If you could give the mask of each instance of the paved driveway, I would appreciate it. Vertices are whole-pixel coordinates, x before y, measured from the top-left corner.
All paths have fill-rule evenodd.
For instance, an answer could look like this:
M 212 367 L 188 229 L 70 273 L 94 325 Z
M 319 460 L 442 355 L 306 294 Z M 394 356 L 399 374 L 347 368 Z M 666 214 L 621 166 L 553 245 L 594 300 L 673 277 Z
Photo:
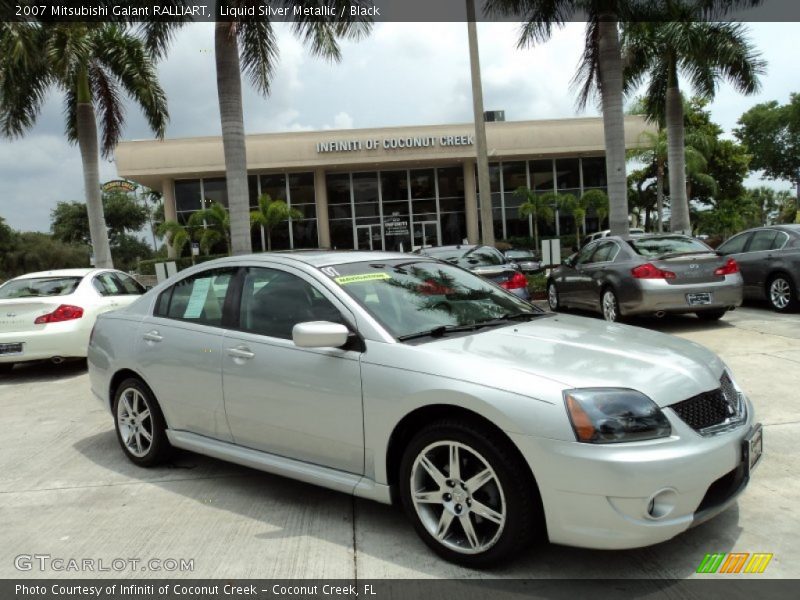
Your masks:
M 349 578 L 472 577 L 612 577 L 689 578 L 706 552 L 773 552 L 775 556 L 764 576 L 800 577 L 800 526 L 796 503 L 800 493 L 800 316 L 780 316 L 759 308 L 742 308 L 715 325 L 685 317 L 637 323 L 702 343 L 721 354 L 752 398 L 765 429 L 765 457 L 738 505 L 710 522 L 656 547 L 629 551 L 590 551 L 542 544 L 510 566 L 487 573 L 468 571 L 448 564 L 433 556 L 416 536 L 399 510 L 192 454 L 179 452 L 172 464 L 151 471 L 133 467 L 118 448 L 110 418 L 89 395 L 87 374 L 82 364 L 18 367 L 12 375 L 0 380 L 0 577 L 77 576 L 81 573 L 37 572 L 20 573 L 13 567 L 18 554 L 48 554 L 52 557 L 102 559 L 107 566 L 114 559 L 194 559 L 194 572 L 182 576 L 286 578 L 303 577 Z M 144 572 L 137 571 L 110 572 L 114 576 L 176 576 L 180 573 Z

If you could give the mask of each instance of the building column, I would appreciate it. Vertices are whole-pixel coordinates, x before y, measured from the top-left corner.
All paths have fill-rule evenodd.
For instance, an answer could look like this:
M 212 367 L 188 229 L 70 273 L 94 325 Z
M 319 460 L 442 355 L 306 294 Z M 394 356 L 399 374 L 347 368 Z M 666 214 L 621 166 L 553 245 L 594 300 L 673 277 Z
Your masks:
M 475 164 L 470 160 L 466 160 L 463 164 L 465 203 L 465 213 L 467 232 L 468 243 L 475 244 L 479 243 L 479 233 L 478 210 L 477 194 L 475 178 Z
M 165 219 L 167 221 L 177 221 L 176 203 L 175 198 L 174 183 L 174 179 L 163 179 L 161 185 Z M 175 259 L 176 255 L 175 251 L 171 243 L 165 239 L 165 242 L 167 246 L 167 256 L 171 259 Z
M 321 168 L 314 170 L 314 181 L 316 210 L 318 233 L 318 243 L 321 248 L 331 248 L 329 219 L 328 212 L 328 203 L 326 181 L 325 170 Z

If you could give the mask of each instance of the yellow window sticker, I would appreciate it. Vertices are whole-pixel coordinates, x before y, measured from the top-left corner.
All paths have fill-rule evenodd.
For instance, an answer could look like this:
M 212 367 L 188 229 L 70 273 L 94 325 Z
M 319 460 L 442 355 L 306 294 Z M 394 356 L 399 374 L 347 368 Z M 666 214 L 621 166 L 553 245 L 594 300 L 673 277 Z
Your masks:
M 354 275 L 342 276 L 334 278 L 334 281 L 340 285 L 345 285 L 370 281 L 391 279 L 391 276 L 387 273 L 380 272 L 376 273 L 370 273 Z

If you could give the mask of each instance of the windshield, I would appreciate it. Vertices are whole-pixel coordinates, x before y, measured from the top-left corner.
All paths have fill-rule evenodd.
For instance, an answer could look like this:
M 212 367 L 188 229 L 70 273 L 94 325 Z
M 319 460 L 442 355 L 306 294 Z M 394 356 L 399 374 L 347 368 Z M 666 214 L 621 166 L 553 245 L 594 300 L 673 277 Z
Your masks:
M 68 295 L 74 292 L 82 278 L 80 277 L 44 277 L 42 278 L 32 278 L 12 280 L 0 286 L 0 299 L 35 297 L 60 296 Z
M 707 245 L 693 238 L 675 236 L 677 237 L 644 238 L 640 239 L 629 240 L 629 243 L 637 253 L 645 257 L 654 258 L 669 255 L 700 253 L 714 253 Z
M 531 252 L 523 250 L 510 250 L 505 253 L 507 258 L 516 259 L 528 258 L 532 259 L 535 258 L 534 254 Z
M 369 312 L 394 336 L 399 338 L 442 327 L 453 327 L 474 325 L 521 314 L 539 314 L 539 310 L 500 288 L 460 268 L 437 262 L 397 260 L 343 264 L 323 269 L 344 291 L 358 302 Z

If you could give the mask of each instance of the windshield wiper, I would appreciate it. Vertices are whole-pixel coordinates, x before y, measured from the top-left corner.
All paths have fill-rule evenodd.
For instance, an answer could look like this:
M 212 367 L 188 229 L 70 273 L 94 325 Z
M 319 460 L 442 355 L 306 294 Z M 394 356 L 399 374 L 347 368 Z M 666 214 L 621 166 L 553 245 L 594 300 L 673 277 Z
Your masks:
M 433 337 L 438 338 L 450 333 L 474 331 L 484 326 L 489 322 L 483 322 L 465 325 L 444 325 L 435 327 L 431 329 L 414 333 L 404 335 L 397 338 L 400 341 L 405 341 L 425 337 Z
M 549 313 L 543 312 L 529 312 L 507 313 L 497 318 L 500 320 L 524 320 L 529 318 L 533 318 L 542 316 Z

